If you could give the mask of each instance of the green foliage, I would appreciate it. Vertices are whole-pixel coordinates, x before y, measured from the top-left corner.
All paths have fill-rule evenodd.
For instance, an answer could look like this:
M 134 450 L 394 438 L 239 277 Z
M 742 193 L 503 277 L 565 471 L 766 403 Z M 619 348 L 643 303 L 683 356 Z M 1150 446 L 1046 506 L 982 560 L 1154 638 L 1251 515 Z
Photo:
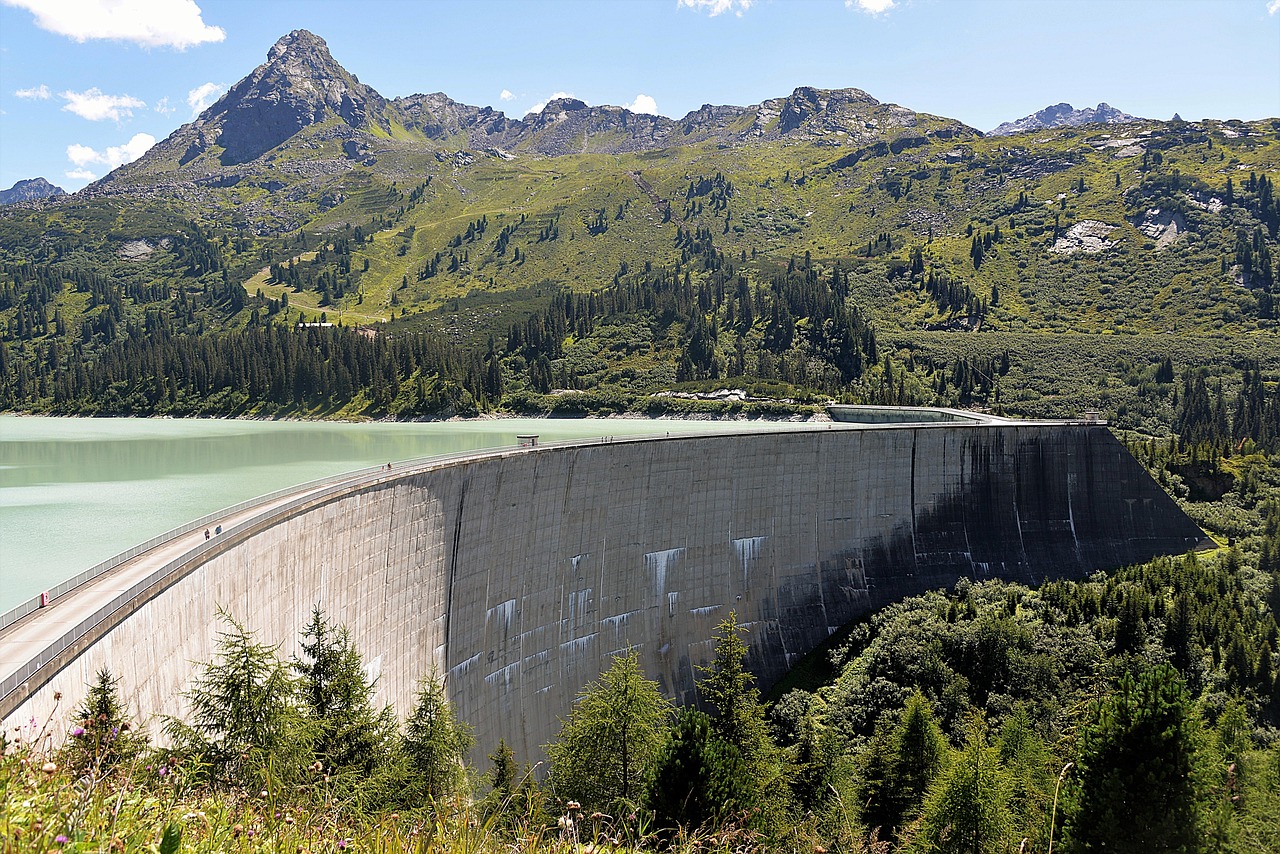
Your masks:
M 322 767 L 331 774 L 349 774 L 365 779 L 390 761 L 395 748 L 398 725 L 393 710 L 388 706 L 377 712 L 372 705 L 374 686 L 367 678 L 362 657 L 356 649 L 345 626 L 335 628 L 317 605 L 308 624 L 303 630 L 301 643 L 302 657 L 295 659 L 293 666 L 299 677 L 299 690 L 305 702 L 305 710 L 313 726 L 313 750 Z
M 135 760 L 147 748 L 147 737 L 134 731 L 134 724 L 119 696 L 116 677 L 105 667 L 100 670 L 86 697 L 72 714 L 73 725 L 68 739 L 61 753 L 63 762 L 81 771 L 95 774 L 104 773 L 121 763 Z
M 919 820 L 911 835 L 907 850 L 967 854 L 982 852 L 1000 852 L 1012 850 L 1017 841 L 1015 818 L 1010 808 L 1010 784 L 996 748 L 987 745 L 984 724 L 979 717 L 971 722 L 963 749 L 954 753 L 929 788 L 923 803 Z
M 296 698 L 296 684 L 287 667 L 278 657 L 276 648 L 256 641 L 254 634 L 225 612 L 220 614 L 226 626 L 219 634 L 216 659 L 203 665 L 186 697 L 191 711 L 191 724 L 174 717 L 167 718 L 163 729 L 180 751 L 196 761 L 196 772 L 213 783 L 254 789 L 294 783 L 302 778 L 311 756 L 313 732 Z
M 662 697 L 656 683 L 645 678 L 634 650 L 613 657 L 608 670 L 581 691 L 570 715 L 563 723 L 558 738 L 546 747 L 552 766 L 550 785 L 558 799 L 579 801 L 587 810 L 611 811 L 634 808 L 654 773 L 656 760 L 663 746 L 672 709 L 670 702 Z
M 1073 803 L 1066 831 L 1072 851 L 1146 851 L 1190 852 L 1204 850 L 1206 826 L 1203 784 L 1201 723 L 1183 682 L 1168 666 L 1147 669 L 1136 678 L 1125 673 L 1115 692 L 1096 704 L 1080 736 L 1080 749 Z
M 717 827 L 744 814 L 753 797 L 747 782 L 747 769 L 740 753 L 733 745 L 715 736 L 709 716 L 694 709 L 681 709 L 669 738 L 655 762 L 655 772 L 646 797 L 646 804 L 654 813 L 655 826 L 662 829 Z
M 865 750 L 859 756 L 859 790 L 863 819 L 869 828 L 879 829 L 882 838 L 893 839 L 918 814 L 922 800 L 948 758 L 949 746 L 934 717 L 932 708 L 922 694 L 916 692 L 909 696 L 900 721 L 895 724 L 888 718 L 884 719 Z
M 442 682 L 433 676 L 421 679 L 414 709 L 406 720 L 403 747 L 408 759 L 409 777 L 403 797 L 410 801 L 419 797 L 430 803 L 437 803 L 462 791 L 465 784 L 465 755 L 474 742 L 470 729 L 458 720 L 446 696 Z

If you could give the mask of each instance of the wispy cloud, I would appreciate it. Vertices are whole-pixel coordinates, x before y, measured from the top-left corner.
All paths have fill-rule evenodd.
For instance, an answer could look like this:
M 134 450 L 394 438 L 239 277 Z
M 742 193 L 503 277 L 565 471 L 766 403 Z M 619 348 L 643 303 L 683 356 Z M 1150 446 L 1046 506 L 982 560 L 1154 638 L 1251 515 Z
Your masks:
M 128 41 L 147 47 L 169 47 L 181 50 L 206 42 L 221 42 L 227 37 L 224 29 L 203 22 L 201 8 L 192 0 L 0 0 L 7 5 L 27 10 L 33 14 L 38 27 L 81 43 L 98 39 Z
M 676 6 L 684 6 L 684 8 L 707 13 L 713 18 L 727 12 L 731 12 L 741 18 L 743 13 L 755 4 L 755 0 L 676 0 Z
M 69 179 L 74 180 L 92 181 L 97 178 L 96 174 L 86 169 L 80 168 L 75 169 L 64 171 L 64 176 Z
M 189 91 L 187 97 L 187 102 L 191 109 L 193 119 L 215 102 L 227 88 L 224 84 L 208 82 L 196 88 Z
M 1267 10 L 1270 15 L 1275 15 L 1280 12 L 1280 0 L 1270 0 L 1267 5 Z
M 168 115 L 176 112 L 176 107 L 172 106 L 168 97 L 167 96 L 161 98 L 153 107 L 154 111 L 163 115 Z
M 509 102 L 515 99 L 516 95 L 509 90 L 504 88 L 499 95 L 500 99 L 505 102 Z M 1280 3 L 1280 0 L 1276 1 Z
M 19 98 L 37 100 L 48 100 L 52 97 L 52 93 L 47 85 L 41 84 L 40 86 L 32 88 L 15 90 L 14 95 Z
M 59 95 L 68 102 L 61 108 L 90 121 L 112 120 L 119 121 L 125 117 L 132 117 L 132 109 L 146 107 L 145 102 L 128 95 L 109 95 L 94 87 L 83 92 L 65 91 Z
M 895 0 L 845 0 L 845 6 L 848 8 L 855 8 L 870 15 L 877 16 L 895 7 Z
M 111 146 L 101 152 L 91 147 L 80 144 L 69 145 L 66 150 L 67 158 L 82 170 L 90 164 L 101 164 L 113 169 L 119 166 L 133 161 L 139 158 L 157 142 L 154 136 L 144 133 L 137 133 L 127 142 L 118 146 Z
M 754 4 L 755 0 L 678 0 L 677 6 L 688 8 L 701 12 L 706 12 L 710 17 L 715 17 L 732 10 L 735 15 L 739 17 Z
M 571 93 L 559 91 L 554 93 L 542 101 L 535 104 L 528 109 L 525 113 L 539 113 L 552 101 L 563 98 L 574 98 L 575 96 Z
M 634 113 L 643 114 L 657 115 L 658 111 L 656 101 L 653 97 L 645 94 L 638 94 L 632 103 L 624 106 L 627 109 Z

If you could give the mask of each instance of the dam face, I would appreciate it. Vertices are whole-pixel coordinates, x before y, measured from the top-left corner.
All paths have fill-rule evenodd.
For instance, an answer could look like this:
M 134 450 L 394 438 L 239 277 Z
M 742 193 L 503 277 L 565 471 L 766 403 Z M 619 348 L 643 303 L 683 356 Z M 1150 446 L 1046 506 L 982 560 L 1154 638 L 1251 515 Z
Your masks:
M 123 697 L 138 718 L 186 712 L 182 696 L 200 662 L 213 658 L 222 608 L 289 656 L 315 604 L 348 628 L 377 679 L 377 700 L 409 714 L 419 677 L 442 674 L 459 716 L 476 730 L 478 763 L 504 737 L 523 762 L 539 758 L 583 685 L 609 666 L 609 656 L 635 647 L 646 674 L 679 703 L 695 702 L 697 668 L 712 659 L 715 628 L 732 611 L 748 630 L 749 666 L 765 688 L 843 624 L 892 601 L 970 576 L 1037 584 L 1045 578 L 1074 577 L 1196 547 L 1204 536 L 1102 425 L 1029 423 L 920 425 L 630 441 L 541 448 L 416 467 L 372 477 L 227 534 L 225 538 L 31 677 L 1 707 L 9 727 L 48 718 L 61 691 L 64 717 L 103 666 L 119 677 Z

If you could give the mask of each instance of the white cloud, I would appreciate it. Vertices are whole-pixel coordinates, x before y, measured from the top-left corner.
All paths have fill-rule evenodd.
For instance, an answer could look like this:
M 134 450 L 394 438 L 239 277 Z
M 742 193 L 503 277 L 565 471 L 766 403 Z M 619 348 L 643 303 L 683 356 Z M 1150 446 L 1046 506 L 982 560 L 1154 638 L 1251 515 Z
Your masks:
M 1274 15 L 1280 12 L 1280 0 L 1270 0 L 1267 6 L 1267 10 L 1270 15 Z
M 575 96 L 571 93 L 559 91 L 537 103 L 529 108 L 525 113 L 540 113 L 546 106 L 550 102 L 557 99 L 566 98 L 574 98 Z
M 638 94 L 633 102 L 628 105 L 624 105 L 626 109 L 639 114 L 643 114 L 658 115 L 656 100 L 652 97 L 644 94 Z
M 153 108 L 155 112 L 166 115 L 176 112 L 176 108 L 171 105 L 167 96 L 161 98 L 154 106 Z
M 82 167 L 92 162 L 95 162 L 99 157 L 98 153 L 90 147 L 78 144 L 72 144 L 67 147 L 66 151 L 68 159 L 78 166 Z
M 504 88 L 500 94 L 500 99 L 505 102 L 511 101 L 515 99 L 515 94 L 508 90 Z M 1280 2 L 1280 0 L 1275 1 Z
M 35 23 L 41 28 L 82 43 L 95 38 L 128 41 L 147 47 L 171 47 L 180 50 L 206 42 L 222 42 L 226 37 L 225 31 L 219 27 L 207 25 L 202 19 L 202 12 L 194 0 L 0 0 L 8 5 L 28 10 L 35 16 Z
M 879 15 L 887 11 L 895 6 L 895 0 L 845 0 L 845 6 L 848 8 L 856 8 L 863 12 L 873 15 Z
M 84 172 L 83 167 L 94 163 L 101 164 L 113 169 L 121 165 L 134 161 L 140 157 L 156 143 L 155 137 L 146 133 L 137 133 L 127 142 L 121 145 L 108 147 L 103 153 L 88 146 L 77 144 L 69 145 L 66 150 L 67 158 Z
M 209 82 L 189 91 L 186 101 L 191 108 L 193 119 L 217 100 L 226 89 L 224 84 Z
M 731 10 L 739 17 L 752 6 L 755 0 L 678 0 L 677 6 L 689 8 L 696 11 L 707 12 L 709 16 L 714 17 Z
M 41 84 L 40 86 L 32 88 L 16 90 L 14 93 L 16 97 L 24 99 L 47 100 L 51 98 L 52 94 L 47 85 Z
M 127 95 L 118 96 L 105 94 L 95 87 L 83 92 L 64 91 L 59 95 L 68 102 L 61 108 L 91 121 L 97 121 L 108 119 L 119 121 L 124 117 L 132 117 L 132 109 L 146 107 L 144 102 Z
M 78 180 L 91 181 L 96 180 L 96 174 L 86 169 L 80 168 L 68 170 L 63 173 L 65 177 L 72 180 Z

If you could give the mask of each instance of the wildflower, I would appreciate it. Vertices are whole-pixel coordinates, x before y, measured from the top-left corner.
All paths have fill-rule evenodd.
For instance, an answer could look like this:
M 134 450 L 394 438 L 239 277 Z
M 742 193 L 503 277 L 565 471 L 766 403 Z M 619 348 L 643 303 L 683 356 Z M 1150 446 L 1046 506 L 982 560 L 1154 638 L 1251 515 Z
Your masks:
M 84 735 L 85 731 L 83 727 L 78 726 L 72 729 L 72 735 L 75 737 L 79 737 Z
M 285 824 L 290 826 L 295 823 L 295 819 L 291 816 L 286 816 L 284 819 Z
M 60 834 L 55 837 L 55 843 L 59 845 L 63 845 L 67 844 L 70 840 L 65 834 Z
M 55 691 L 54 696 L 55 701 L 60 701 L 62 697 L 62 692 L 59 691 Z
M 265 789 L 259 792 L 259 797 L 264 799 L 268 797 L 268 793 Z
M 56 772 L 58 767 L 56 763 L 52 761 L 46 761 L 41 768 L 43 772 L 50 775 Z
M 346 849 L 349 843 L 349 840 L 344 838 L 337 841 L 337 847 L 340 851 Z
M 169 771 L 168 767 L 162 766 L 159 770 L 159 776 L 163 778 L 168 775 Z
M 574 800 L 570 800 L 567 805 L 567 809 L 571 811 L 576 811 L 581 809 L 580 803 Z

